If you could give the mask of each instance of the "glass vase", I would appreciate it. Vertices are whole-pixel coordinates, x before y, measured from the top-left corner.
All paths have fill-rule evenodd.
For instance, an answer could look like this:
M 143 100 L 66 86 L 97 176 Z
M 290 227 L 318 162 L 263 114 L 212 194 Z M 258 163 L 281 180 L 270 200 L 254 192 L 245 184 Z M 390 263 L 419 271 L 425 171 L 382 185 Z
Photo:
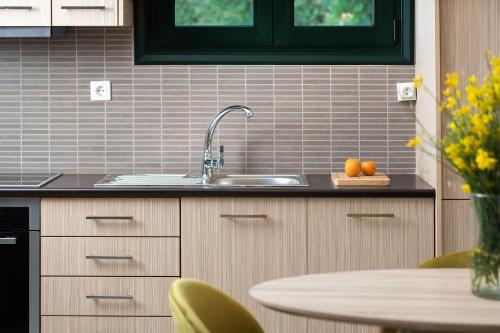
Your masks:
M 499 206 L 500 202 L 500 195 L 490 194 L 480 194 L 474 193 L 472 198 L 479 226 L 479 235 L 478 246 L 474 249 L 471 257 L 472 263 L 472 292 L 477 296 L 490 299 L 500 300 L 500 210 Z

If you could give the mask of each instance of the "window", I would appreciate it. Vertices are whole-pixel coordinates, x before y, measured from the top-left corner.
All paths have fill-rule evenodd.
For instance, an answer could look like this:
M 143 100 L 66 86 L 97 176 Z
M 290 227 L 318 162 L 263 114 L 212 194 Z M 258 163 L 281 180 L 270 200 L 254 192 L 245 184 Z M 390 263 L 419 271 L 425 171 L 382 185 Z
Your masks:
M 135 50 L 137 64 L 247 64 L 413 64 L 413 22 L 414 0 L 144 0 L 135 2 Z

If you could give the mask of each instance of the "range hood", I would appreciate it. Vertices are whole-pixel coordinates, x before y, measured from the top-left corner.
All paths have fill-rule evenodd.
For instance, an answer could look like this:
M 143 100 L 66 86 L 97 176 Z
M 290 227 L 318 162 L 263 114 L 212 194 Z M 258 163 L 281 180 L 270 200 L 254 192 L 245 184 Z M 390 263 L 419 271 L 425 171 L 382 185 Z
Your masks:
M 0 27 L 0 38 L 32 38 L 36 37 L 49 38 L 62 35 L 66 32 L 64 27 Z

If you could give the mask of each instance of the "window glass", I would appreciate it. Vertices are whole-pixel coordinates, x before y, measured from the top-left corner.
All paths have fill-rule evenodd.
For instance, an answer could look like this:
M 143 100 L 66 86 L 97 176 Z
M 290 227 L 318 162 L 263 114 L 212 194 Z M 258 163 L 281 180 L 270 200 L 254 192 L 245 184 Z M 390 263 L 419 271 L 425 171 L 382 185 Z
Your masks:
M 294 18 L 295 26 L 373 26 L 374 8 L 373 0 L 294 0 Z
M 253 0 L 175 0 L 175 22 L 176 26 L 251 26 L 254 24 L 253 15 Z

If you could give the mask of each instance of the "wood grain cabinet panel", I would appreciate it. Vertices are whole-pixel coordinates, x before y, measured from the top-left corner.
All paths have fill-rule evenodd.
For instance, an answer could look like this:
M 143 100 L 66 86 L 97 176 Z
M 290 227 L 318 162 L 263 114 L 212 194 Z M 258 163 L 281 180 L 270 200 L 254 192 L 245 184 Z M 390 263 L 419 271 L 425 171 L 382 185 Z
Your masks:
M 172 318 L 168 317 L 51 317 L 43 316 L 41 319 L 41 332 L 44 333 L 130 333 L 175 333 L 173 326 Z
M 253 300 L 247 293 L 250 287 L 263 281 L 306 273 L 306 199 L 221 198 L 182 198 L 181 249 L 182 277 L 204 280 L 227 292 L 247 307 L 257 318 L 267 332 L 277 332 L 290 333 L 307 331 L 306 319 L 282 314 L 266 309 Z
M 308 199 L 308 274 L 340 271 L 378 269 L 403 268 L 414 268 L 420 263 L 434 256 L 434 199 L 364 198 L 359 199 L 349 198 L 321 199 Z M 317 320 L 309 320 L 309 332 L 377 332 L 376 328 L 346 324 L 334 323 Z
M 107 237 L 42 237 L 41 244 L 41 276 L 180 276 L 180 243 L 179 238 L 153 238 L 129 237 L 125 238 Z
M 443 226 L 443 253 L 449 253 L 465 251 L 469 251 L 476 245 L 478 233 L 478 225 L 472 202 L 469 200 L 443 200 L 443 218 L 442 222 Z
M 131 24 L 132 11 L 131 10 L 131 0 L 52 0 L 52 17 L 54 26 L 114 26 L 127 25 Z
M 168 288 L 176 278 L 146 277 L 41 277 L 41 315 L 56 316 L 170 316 L 168 300 Z M 93 299 L 87 298 L 96 296 L 130 298 L 132 299 Z
M 114 198 L 43 198 L 41 202 L 41 236 L 180 236 L 180 224 L 179 199 L 133 198 L 129 199 L 122 198 L 118 199 Z
M 0 26 L 51 26 L 51 3 L 47 0 L 0 0 Z

